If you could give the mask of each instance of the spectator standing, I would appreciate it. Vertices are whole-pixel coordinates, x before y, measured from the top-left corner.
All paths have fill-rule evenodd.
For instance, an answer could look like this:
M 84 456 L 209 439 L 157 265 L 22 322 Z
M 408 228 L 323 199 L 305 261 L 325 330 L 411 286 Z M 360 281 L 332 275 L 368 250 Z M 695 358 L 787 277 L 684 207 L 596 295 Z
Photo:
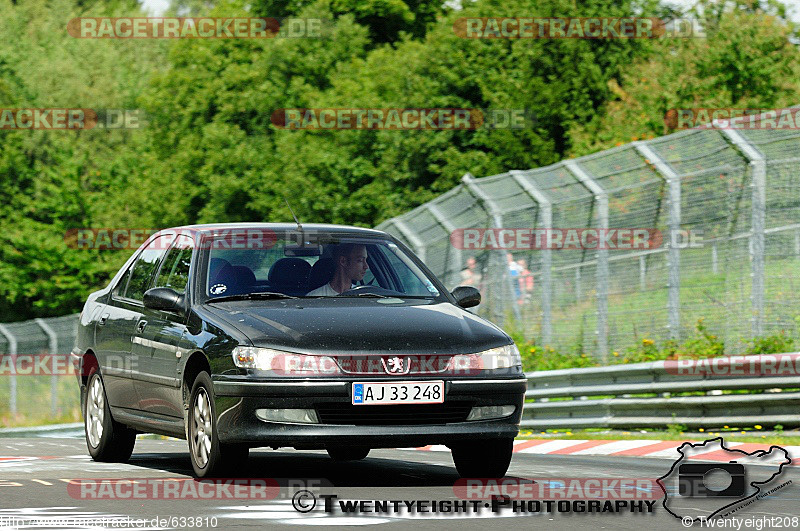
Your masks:
M 534 286 L 534 278 L 527 266 L 525 260 L 521 259 L 517 261 L 517 263 L 520 269 L 520 277 L 519 279 L 520 289 L 523 295 L 523 300 L 531 300 Z
M 521 301 L 522 293 L 520 282 L 521 274 L 521 270 L 518 263 L 514 261 L 512 253 L 507 253 L 507 257 L 508 265 L 515 296 L 518 302 Z

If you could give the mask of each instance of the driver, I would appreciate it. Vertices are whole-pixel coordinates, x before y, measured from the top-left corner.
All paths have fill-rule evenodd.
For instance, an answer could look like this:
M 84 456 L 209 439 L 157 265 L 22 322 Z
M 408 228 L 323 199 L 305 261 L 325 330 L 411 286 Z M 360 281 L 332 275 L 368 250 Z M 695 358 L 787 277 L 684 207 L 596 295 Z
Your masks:
M 307 296 L 335 296 L 354 287 L 353 282 L 363 279 L 368 269 L 366 248 L 364 244 L 344 243 L 337 246 L 333 256 L 336 267 L 332 280 L 320 287 L 308 293 Z

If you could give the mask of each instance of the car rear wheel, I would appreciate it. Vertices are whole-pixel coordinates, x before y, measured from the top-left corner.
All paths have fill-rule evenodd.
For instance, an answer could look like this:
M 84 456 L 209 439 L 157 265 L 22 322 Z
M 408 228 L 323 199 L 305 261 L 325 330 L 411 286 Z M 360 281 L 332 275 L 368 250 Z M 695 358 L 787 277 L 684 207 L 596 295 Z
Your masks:
M 84 423 L 87 446 L 90 454 L 95 461 L 108 462 L 126 462 L 130 458 L 135 444 L 136 431 L 114 421 L 111 416 L 102 378 L 97 369 L 93 369 L 89 376 L 84 407 Z
M 211 379 L 207 372 L 200 372 L 195 380 L 190 397 L 190 407 L 188 419 L 188 443 L 192 465 L 196 477 L 213 477 L 223 473 L 235 475 L 246 462 L 249 456 L 249 447 L 245 445 L 234 444 L 228 445 L 219 443 L 216 426 L 216 416 Z
M 332 459 L 339 461 L 352 461 L 364 459 L 370 453 L 370 448 L 364 447 L 347 447 L 335 446 L 333 447 L 328 447 L 327 452 Z
M 462 477 L 475 478 L 499 478 L 504 477 L 510 465 L 513 449 L 513 439 L 509 438 L 500 439 L 478 440 L 451 445 L 452 456 L 456 469 Z

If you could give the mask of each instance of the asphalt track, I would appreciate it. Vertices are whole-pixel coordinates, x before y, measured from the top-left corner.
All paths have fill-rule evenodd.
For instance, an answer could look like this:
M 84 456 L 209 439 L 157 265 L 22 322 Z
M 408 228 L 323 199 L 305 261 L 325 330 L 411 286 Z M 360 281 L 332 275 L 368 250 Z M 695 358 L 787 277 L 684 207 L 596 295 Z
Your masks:
M 634 514 L 629 510 L 602 514 L 543 512 L 527 513 L 504 509 L 497 513 L 480 506 L 478 513 L 419 513 L 402 510 L 391 514 L 347 515 L 338 510 L 326 514 L 320 494 L 336 494 L 340 500 L 457 500 L 453 486 L 457 478 L 449 453 L 396 449 L 373 450 L 365 461 L 346 463 L 332 461 L 325 452 L 259 449 L 253 450 L 246 469 L 236 473 L 239 478 L 273 478 L 280 487 L 267 499 L 88 499 L 81 496 L 75 486 L 76 479 L 134 479 L 140 483 L 155 478 L 187 480 L 192 472 L 184 441 L 139 439 L 129 464 L 96 463 L 89 458 L 83 439 L 71 438 L 0 438 L 0 526 L 16 529 L 100 529 L 98 518 L 142 519 L 139 529 L 186 529 L 195 527 L 228 529 L 283 528 L 290 526 L 379 526 L 383 528 L 458 529 L 484 529 L 488 527 L 550 529 L 685 529 L 680 520 L 669 514 L 657 500 L 653 514 Z M 564 478 L 657 478 L 667 473 L 673 461 L 664 458 L 570 455 L 539 455 L 515 453 L 508 477 L 558 480 Z M 792 484 L 740 511 L 740 518 L 785 517 L 791 529 L 791 517 L 800 516 L 800 473 L 797 466 L 788 466 L 782 476 Z M 291 498 L 300 490 L 308 490 L 316 495 L 318 504 L 309 513 L 294 510 Z M 154 518 L 200 518 L 194 522 L 175 520 L 164 525 L 151 525 Z M 761 529 L 780 528 L 776 525 L 761 525 Z M 310 506 L 310 499 L 304 495 L 303 505 Z M 756 523 L 740 529 L 756 528 Z

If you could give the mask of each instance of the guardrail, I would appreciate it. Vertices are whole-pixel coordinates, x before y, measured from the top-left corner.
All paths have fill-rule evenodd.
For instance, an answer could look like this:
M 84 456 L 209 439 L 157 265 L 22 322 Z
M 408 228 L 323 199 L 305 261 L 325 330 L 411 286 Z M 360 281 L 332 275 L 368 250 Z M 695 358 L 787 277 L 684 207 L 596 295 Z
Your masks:
M 677 362 L 661 361 L 590 368 L 543 371 L 527 373 L 528 387 L 522 422 L 524 428 L 542 429 L 553 428 L 608 428 L 663 427 L 670 424 L 682 424 L 688 427 L 708 427 L 762 424 L 766 426 L 780 424 L 786 427 L 800 427 L 800 353 L 759 356 L 739 356 L 698 361 L 716 364 L 698 376 L 690 371 L 680 371 Z M 78 314 L 58 318 L 6 324 L 0 337 L 0 357 L 25 354 L 68 352 L 74 343 Z M 57 396 L 57 379 L 45 377 L 50 385 L 52 414 L 73 403 L 77 396 L 73 389 L 68 396 Z M 9 385 L 9 404 L 12 414 L 17 410 L 17 382 L 14 376 L 0 377 L 0 386 Z M 747 361 L 749 375 L 731 375 L 730 370 Z M 755 366 L 760 373 L 752 372 Z
M 51 437 L 55 438 L 68 437 L 74 438 L 83 436 L 84 430 L 84 425 L 81 421 L 76 423 L 70 423 L 40 426 L 11 428 L 0 428 L 0 438 L 12 437 L 17 438 L 44 437 Z
M 690 427 L 707 427 L 767 425 L 800 426 L 800 354 L 776 354 L 759 356 L 740 356 L 683 362 L 696 364 L 697 370 L 678 367 L 676 361 L 662 361 L 592 368 L 545 371 L 527 373 L 528 386 L 521 427 L 538 429 L 557 428 L 634 428 L 639 427 L 662 428 L 670 424 L 680 424 Z

